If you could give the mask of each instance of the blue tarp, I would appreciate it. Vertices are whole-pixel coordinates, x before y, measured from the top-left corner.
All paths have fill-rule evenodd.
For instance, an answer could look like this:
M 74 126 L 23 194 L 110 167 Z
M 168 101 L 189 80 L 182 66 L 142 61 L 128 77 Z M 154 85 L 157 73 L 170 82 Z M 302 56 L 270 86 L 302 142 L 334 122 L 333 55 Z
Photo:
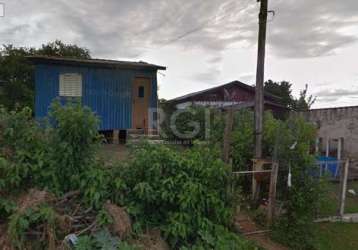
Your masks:
M 332 177 L 336 178 L 339 177 L 340 172 L 339 170 L 339 166 L 338 159 L 334 157 L 321 156 L 317 158 L 318 164 L 320 167 L 320 176 L 325 175 L 329 175 L 327 176 Z

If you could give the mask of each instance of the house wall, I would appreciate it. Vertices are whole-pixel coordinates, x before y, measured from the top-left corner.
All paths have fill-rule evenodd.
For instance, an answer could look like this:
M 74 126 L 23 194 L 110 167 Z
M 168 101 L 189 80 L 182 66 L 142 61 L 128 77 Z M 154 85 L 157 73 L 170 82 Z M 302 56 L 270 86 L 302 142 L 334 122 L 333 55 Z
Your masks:
M 358 159 L 358 106 L 356 107 L 347 107 L 327 109 L 323 109 L 311 110 L 307 112 L 301 113 L 307 120 L 316 124 L 318 129 L 318 133 L 317 137 L 322 139 L 321 147 L 325 147 L 327 140 L 330 139 L 331 146 L 334 149 L 336 143 L 332 140 L 343 138 L 343 148 L 342 157 L 345 158 Z
M 132 127 L 132 85 L 135 77 L 147 77 L 151 79 L 152 84 L 152 88 L 150 100 L 150 108 L 157 108 L 157 79 L 155 70 L 129 70 L 105 68 L 82 66 L 69 66 L 40 64 L 36 65 L 35 82 L 35 90 L 36 94 L 35 101 L 35 116 L 39 119 L 46 117 L 48 113 L 50 105 L 54 99 L 59 98 L 62 102 L 65 99 L 59 97 L 59 75 L 65 73 L 80 73 L 82 76 L 82 96 L 81 100 L 83 104 L 91 108 L 100 119 L 100 130 L 129 129 Z

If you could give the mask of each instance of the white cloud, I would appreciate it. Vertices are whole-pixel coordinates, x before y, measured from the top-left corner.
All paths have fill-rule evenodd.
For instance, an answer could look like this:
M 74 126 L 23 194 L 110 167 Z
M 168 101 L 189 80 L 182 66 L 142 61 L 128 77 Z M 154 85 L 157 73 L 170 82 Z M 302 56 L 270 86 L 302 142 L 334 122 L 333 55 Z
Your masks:
M 185 81 L 185 86 L 193 86 L 197 89 L 201 83 L 205 88 L 208 84 L 221 83 L 236 77 L 248 82 L 255 76 L 243 75 L 247 72 L 254 72 L 256 66 L 252 51 L 256 51 L 258 21 L 257 17 L 259 4 L 253 0 L 158 0 L 154 1 L 144 0 L 108 0 L 104 1 L 92 0 L 62 0 L 54 1 L 32 0 L 3 0 L 6 6 L 6 16 L 0 19 L 0 44 L 10 43 L 23 46 L 39 46 L 43 43 L 57 39 L 89 48 L 93 56 L 116 59 L 155 59 L 168 65 L 168 76 L 162 81 L 180 84 Z M 294 82 L 299 90 L 308 82 L 319 82 L 330 81 L 334 78 L 345 77 L 345 82 L 351 84 L 353 79 L 346 79 L 354 71 L 350 65 L 342 61 L 352 55 L 346 54 L 329 72 L 322 63 L 317 63 L 313 73 L 311 58 L 318 58 L 321 62 L 325 62 L 324 56 L 336 56 L 348 47 L 357 44 L 357 32 L 353 32 L 358 21 L 358 0 L 272 0 L 269 7 L 277 13 L 268 24 L 268 54 L 267 76 L 278 81 L 284 79 Z M 169 87 L 163 87 L 167 95 L 172 95 Z M 183 95 L 193 89 L 182 87 Z M 171 55 L 165 55 L 166 51 L 171 51 Z M 277 68 L 273 70 L 273 60 Z M 331 57 L 332 62 L 338 57 Z M 288 64 L 288 58 L 293 62 Z
M 175 0 L 168 1 L 164 0 L 151 1 L 143 0 L 110 0 L 106 1 L 90 0 L 61 0 L 51 3 L 38 0 L 7 0 L 7 16 L 1 21 L 6 23 L 0 29 L 1 43 L 23 43 L 38 45 L 42 42 L 56 38 L 83 44 L 91 49 L 96 56 L 109 57 L 137 57 L 148 49 L 157 49 L 168 44 L 174 44 L 178 46 L 203 49 L 219 57 L 221 52 L 232 44 L 245 42 L 252 45 L 256 43 L 258 3 L 251 0 L 213 0 L 209 1 Z M 312 57 L 331 54 L 337 49 L 356 41 L 357 37 L 340 31 L 357 24 L 358 0 L 311 0 L 307 1 L 285 0 L 271 1 L 271 7 L 277 14 L 269 25 L 268 39 L 274 53 L 286 57 Z

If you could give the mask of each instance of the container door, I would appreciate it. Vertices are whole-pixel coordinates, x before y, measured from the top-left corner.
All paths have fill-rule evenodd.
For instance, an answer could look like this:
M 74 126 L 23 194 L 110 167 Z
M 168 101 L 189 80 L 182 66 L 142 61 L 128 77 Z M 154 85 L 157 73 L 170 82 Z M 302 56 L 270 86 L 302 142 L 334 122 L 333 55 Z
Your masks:
M 151 91 L 151 83 L 150 79 L 146 78 L 135 78 L 133 85 L 133 100 L 132 121 L 132 125 L 133 129 L 142 129 L 147 130 L 148 128 L 148 118 L 149 106 Z

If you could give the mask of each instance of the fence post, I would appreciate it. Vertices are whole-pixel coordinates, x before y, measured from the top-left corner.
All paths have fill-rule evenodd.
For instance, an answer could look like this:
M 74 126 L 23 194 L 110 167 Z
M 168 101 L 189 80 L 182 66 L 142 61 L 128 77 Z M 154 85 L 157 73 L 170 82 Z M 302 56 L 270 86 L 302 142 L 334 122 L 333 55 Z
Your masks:
M 255 177 L 255 172 L 252 176 L 252 201 L 255 201 L 256 203 L 260 189 L 260 185 L 258 181 L 257 181 Z M 262 166 L 263 166 L 262 160 L 258 159 L 254 159 L 252 160 L 253 164 L 252 167 L 252 171 L 258 171 L 263 170 Z
M 340 201 L 339 212 L 339 216 L 341 216 L 341 218 L 344 214 L 345 206 L 346 194 L 347 190 L 347 186 L 349 167 L 349 159 L 347 159 L 344 164 L 344 166 L 342 175 L 341 180 L 341 186 Z
M 340 160 L 341 160 L 342 156 L 343 139 L 344 138 L 338 138 L 337 154 L 337 159 Z
M 268 223 L 269 225 L 272 224 L 273 219 L 275 215 L 276 201 L 276 188 L 277 184 L 278 168 L 279 166 L 277 162 L 273 162 L 272 164 L 272 168 L 270 181 L 269 194 L 268 214 L 267 217 Z

